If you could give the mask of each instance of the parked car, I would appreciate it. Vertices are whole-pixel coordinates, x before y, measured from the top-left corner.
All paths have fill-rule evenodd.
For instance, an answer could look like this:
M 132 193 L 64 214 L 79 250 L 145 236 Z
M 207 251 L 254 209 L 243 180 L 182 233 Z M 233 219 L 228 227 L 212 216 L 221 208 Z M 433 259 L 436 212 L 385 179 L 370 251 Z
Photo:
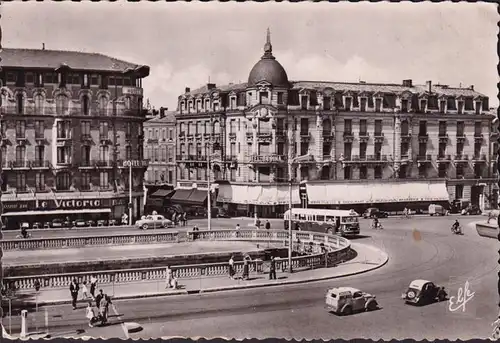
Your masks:
M 448 215 L 448 211 L 442 206 L 437 204 L 430 204 L 429 207 L 428 212 L 429 210 L 429 215 L 432 216 L 436 215 L 437 216 L 443 216 Z
M 146 230 L 150 228 L 164 228 L 173 227 L 174 225 L 172 221 L 168 219 L 161 215 L 149 215 L 145 217 L 140 219 L 141 220 L 136 221 L 135 226 L 144 230 Z
M 386 218 L 388 217 L 388 213 L 380 210 L 377 208 L 369 208 L 363 213 L 363 217 L 366 219 L 371 218 Z
M 103 219 L 99 219 L 101 220 L 97 220 L 97 225 L 98 227 L 103 226 L 108 226 L 108 221 Z
M 32 226 L 33 229 L 42 229 L 43 227 L 43 223 L 39 222 L 34 222 Z
M 110 226 L 114 226 L 118 225 L 118 221 L 115 219 L 111 219 L 108 221 L 108 225 Z
M 76 227 L 87 227 L 88 225 L 87 221 L 86 221 L 83 219 L 75 219 L 77 220 L 73 221 L 73 226 Z
M 482 212 L 478 206 L 476 205 L 469 205 L 468 207 L 463 210 L 462 210 L 461 214 L 464 215 L 480 215 Z
M 89 220 L 88 219 L 87 224 L 89 227 L 94 227 L 96 226 L 96 222 L 93 220 Z
M 64 221 L 61 219 L 55 219 L 50 223 L 50 227 L 53 228 L 63 228 L 64 226 Z
M 329 311 L 339 315 L 348 315 L 355 312 L 376 310 L 379 307 L 375 296 L 351 287 L 339 287 L 337 288 L 332 288 L 327 291 L 325 301 L 326 306 Z
M 443 301 L 447 299 L 447 294 L 444 287 L 437 286 L 433 282 L 426 280 L 418 279 L 411 282 L 407 291 L 402 294 L 402 299 L 405 299 L 405 303 L 418 305 L 427 304 L 437 301 Z

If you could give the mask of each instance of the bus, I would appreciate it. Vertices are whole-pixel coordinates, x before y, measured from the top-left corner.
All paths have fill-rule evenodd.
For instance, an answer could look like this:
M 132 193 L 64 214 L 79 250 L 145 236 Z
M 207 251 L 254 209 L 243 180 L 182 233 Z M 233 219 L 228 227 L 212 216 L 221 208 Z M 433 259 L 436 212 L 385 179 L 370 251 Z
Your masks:
M 318 232 L 333 234 L 339 234 L 342 236 L 360 235 L 360 227 L 358 219 L 359 214 L 353 210 L 341 210 L 299 208 L 295 209 L 292 209 L 292 230 L 300 230 Z M 284 214 L 284 221 L 285 229 L 288 229 L 288 227 L 290 216 L 290 210 L 287 210 Z

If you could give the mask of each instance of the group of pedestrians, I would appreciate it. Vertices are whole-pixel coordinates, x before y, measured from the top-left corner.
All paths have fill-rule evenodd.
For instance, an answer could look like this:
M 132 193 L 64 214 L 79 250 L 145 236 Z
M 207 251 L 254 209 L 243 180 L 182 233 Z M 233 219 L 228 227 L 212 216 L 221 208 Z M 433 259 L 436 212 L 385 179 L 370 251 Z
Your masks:
M 243 257 L 243 268 L 241 278 L 243 280 L 249 280 L 250 266 L 250 262 L 252 261 L 251 257 L 246 253 Z M 236 270 L 235 266 L 234 255 L 232 255 L 228 263 L 229 278 L 233 280 L 237 279 L 236 274 Z M 276 260 L 274 256 L 272 256 L 270 263 L 269 275 L 269 279 L 273 280 L 272 279 L 276 280 Z
M 180 224 L 182 226 L 187 226 L 188 221 L 187 214 L 186 212 L 182 213 L 174 212 L 172 215 L 171 219 L 175 226 L 176 225 Z
M 96 296 L 97 278 L 92 275 L 88 283 L 85 279 L 81 288 L 77 280 L 73 279 L 69 287 L 72 303 L 73 310 L 77 310 L 78 295 L 79 297 L 80 291 L 82 295 L 81 300 L 88 301 L 86 312 L 86 317 L 88 320 L 89 327 L 93 327 L 96 322 L 101 321 L 101 324 L 105 324 L 107 321 L 109 309 L 109 305 L 111 304 L 111 299 L 101 288 Z M 97 310 L 97 315 L 94 309 L 93 301 Z

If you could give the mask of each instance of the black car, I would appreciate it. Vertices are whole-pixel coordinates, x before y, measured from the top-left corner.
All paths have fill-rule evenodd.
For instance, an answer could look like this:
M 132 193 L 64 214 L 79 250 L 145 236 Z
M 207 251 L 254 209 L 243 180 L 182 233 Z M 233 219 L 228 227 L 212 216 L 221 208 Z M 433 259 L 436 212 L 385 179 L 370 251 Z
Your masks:
M 436 285 L 432 282 L 425 280 L 413 280 L 409 286 L 408 290 L 402 294 L 402 299 L 408 304 L 420 305 L 432 303 L 436 301 L 443 301 L 447 299 L 447 294 L 444 288 Z
M 479 215 L 483 213 L 477 205 L 469 205 L 462 214 L 467 215 Z
M 363 217 L 366 219 L 371 218 L 388 218 L 388 213 L 380 210 L 377 208 L 369 208 L 363 213 Z

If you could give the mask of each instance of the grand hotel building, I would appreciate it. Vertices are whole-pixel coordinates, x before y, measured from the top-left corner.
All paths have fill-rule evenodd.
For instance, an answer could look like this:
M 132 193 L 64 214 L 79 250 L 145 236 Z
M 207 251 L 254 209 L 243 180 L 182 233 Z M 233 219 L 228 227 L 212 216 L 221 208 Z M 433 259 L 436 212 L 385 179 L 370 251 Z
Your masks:
M 10 227 L 16 227 L 19 221 L 45 222 L 57 218 L 94 216 L 98 219 L 119 218 L 124 212 L 128 213 L 129 199 L 129 168 L 123 165 L 125 160 L 143 160 L 143 120 L 144 122 L 142 78 L 149 76 L 149 67 L 137 65 L 99 54 L 78 52 L 28 49 L 6 49 L 2 50 L 1 89 L 1 135 L 3 221 Z M 143 207 L 143 191 L 142 184 L 144 172 L 147 167 L 144 163 L 136 163 L 133 168 L 132 183 L 134 216 L 139 216 Z
M 407 79 L 397 84 L 352 83 L 321 81 L 290 81 L 285 70 L 272 54 L 269 32 L 263 55 L 250 72 L 247 83 L 219 86 L 209 84 L 196 90 L 187 89 L 178 99 L 177 124 L 178 188 L 206 188 L 209 177 L 218 202 L 241 214 L 258 214 L 263 217 L 283 213 L 291 199 L 294 206 L 355 208 L 360 210 L 373 204 L 395 205 L 403 208 L 409 204 L 460 199 L 477 203 L 494 199 L 496 192 L 492 161 L 494 145 L 490 139 L 492 116 L 489 110 L 488 97 L 476 91 L 474 87 L 458 88 L 430 82 L 420 86 Z M 292 195 L 288 192 L 290 178 L 292 182 Z

